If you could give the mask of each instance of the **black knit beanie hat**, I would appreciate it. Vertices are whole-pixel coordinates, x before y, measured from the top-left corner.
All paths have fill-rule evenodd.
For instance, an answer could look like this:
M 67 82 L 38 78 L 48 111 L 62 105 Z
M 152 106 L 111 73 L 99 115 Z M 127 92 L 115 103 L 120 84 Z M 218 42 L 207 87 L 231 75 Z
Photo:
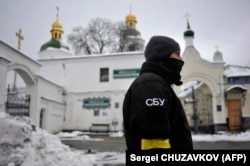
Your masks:
M 172 53 L 176 51 L 180 50 L 180 47 L 178 43 L 173 39 L 168 37 L 162 36 L 153 36 L 148 43 L 145 50 L 145 55 L 146 61 L 161 61 L 167 58 L 169 58 Z

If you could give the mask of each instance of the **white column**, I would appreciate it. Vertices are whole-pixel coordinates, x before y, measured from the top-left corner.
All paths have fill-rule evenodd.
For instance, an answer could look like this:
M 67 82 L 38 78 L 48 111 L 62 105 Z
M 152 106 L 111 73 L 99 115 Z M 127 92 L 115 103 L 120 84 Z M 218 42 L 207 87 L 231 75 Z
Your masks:
M 217 96 L 213 95 L 212 98 L 213 112 L 213 118 L 214 124 L 217 124 L 218 122 L 217 108 Z
M 221 108 L 222 110 L 221 109 L 222 115 L 223 124 L 224 123 L 226 123 L 226 117 L 225 102 L 224 87 L 224 83 L 223 76 L 220 77 L 221 81 L 220 80 L 221 84 L 221 88 L 220 90 L 221 98 Z
M 4 57 L 0 56 L 0 112 L 5 112 L 5 107 L 6 91 L 6 84 L 7 78 L 8 66 L 11 62 L 10 60 Z
M 30 95 L 31 100 L 30 101 L 30 118 L 32 118 L 37 126 L 39 126 L 39 121 L 40 117 L 38 116 L 40 116 L 39 112 L 40 114 L 40 109 L 37 104 L 38 102 L 38 95 L 37 90 L 38 92 L 38 86 L 36 82 L 35 84 L 31 85 L 27 85 L 26 89 L 26 93 Z

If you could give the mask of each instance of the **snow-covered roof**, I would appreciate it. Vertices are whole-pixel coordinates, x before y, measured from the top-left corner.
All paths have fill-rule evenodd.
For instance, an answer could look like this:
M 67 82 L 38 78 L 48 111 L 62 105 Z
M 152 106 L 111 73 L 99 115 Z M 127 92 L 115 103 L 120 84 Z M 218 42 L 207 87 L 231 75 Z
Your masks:
M 51 58 L 45 59 L 41 59 L 41 61 L 49 61 L 53 60 L 72 59 L 90 58 L 96 58 L 105 57 L 109 57 L 116 56 L 114 57 L 123 56 L 134 56 L 138 55 L 143 57 L 141 58 L 144 58 L 144 56 L 142 56 L 144 52 L 142 51 L 133 51 L 129 52 L 124 52 L 114 53 L 100 54 L 84 55 L 77 55 L 71 56 L 73 55 L 61 57 L 54 57 L 52 60 Z
M 243 87 L 245 86 L 239 85 L 232 85 L 234 86 L 230 86 L 230 87 L 226 89 L 226 92 L 228 92 L 233 89 L 238 88 L 242 89 L 243 90 L 247 91 L 247 88 Z
M 224 75 L 227 77 L 233 77 L 246 76 L 250 76 L 250 67 L 243 66 L 227 65 L 225 66 Z
M 21 56 L 29 61 L 31 61 L 33 65 L 34 64 L 40 66 L 41 66 L 41 64 L 35 60 L 24 54 L 18 50 L 17 50 L 6 43 L 0 40 L 0 45 L 3 45 L 5 48 L 10 49 L 10 50 L 15 52 L 18 53 L 18 56 Z M 11 57 L 8 56 L 8 58 L 6 56 L 0 55 L 1 58 L 2 56 L 2 59 L 12 62 L 13 58 L 12 60 L 8 59 Z
M 191 81 L 183 85 L 182 86 L 179 93 L 178 92 L 178 97 L 181 98 L 182 98 L 186 97 L 192 93 L 192 87 L 194 87 L 194 90 L 200 89 L 199 88 L 203 85 L 205 84 L 203 82 Z

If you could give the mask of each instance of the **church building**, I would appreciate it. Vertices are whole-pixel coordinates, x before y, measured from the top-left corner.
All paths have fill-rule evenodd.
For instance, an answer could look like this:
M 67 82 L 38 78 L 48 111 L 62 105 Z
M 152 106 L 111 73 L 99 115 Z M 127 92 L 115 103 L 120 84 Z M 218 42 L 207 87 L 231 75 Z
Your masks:
M 128 42 L 126 48 L 126 52 L 118 53 L 95 55 L 73 55 L 68 46 L 61 42 L 63 34 L 63 27 L 59 20 L 58 15 L 56 21 L 52 24 L 51 35 L 51 39 L 42 45 L 39 54 L 38 60 L 33 60 L 0 40 L 0 110 L 15 115 L 23 115 L 31 117 L 36 125 L 53 133 L 65 130 L 98 131 L 112 131 L 123 130 L 123 123 L 122 112 L 123 100 L 126 92 L 133 80 L 139 75 L 141 65 L 145 60 L 143 51 L 144 47 L 144 40 L 140 38 L 140 33 L 136 29 L 137 18 L 130 12 L 126 19 L 127 29 L 124 34 L 127 38 Z M 191 28 L 189 22 L 187 22 L 187 29 L 184 33 L 184 39 L 186 43 L 182 56 L 185 62 L 182 72 L 182 76 L 184 84 L 180 87 L 174 87 L 184 107 L 191 128 L 196 132 L 208 132 L 213 133 L 219 131 L 241 131 L 250 128 L 250 83 L 250 68 L 241 66 L 227 65 L 223 60 L 223 54 L 218 50 L 215 51 L 213 61 L 204 60 L 194 45 L 194 32 Z M 14 91 L 12 87 L 13 81 L 9 76 L 12 70 L 18 74 L 16 81 L 18 85 Z M 142 45 L 133 45 L 133 40 L 139 40 Z

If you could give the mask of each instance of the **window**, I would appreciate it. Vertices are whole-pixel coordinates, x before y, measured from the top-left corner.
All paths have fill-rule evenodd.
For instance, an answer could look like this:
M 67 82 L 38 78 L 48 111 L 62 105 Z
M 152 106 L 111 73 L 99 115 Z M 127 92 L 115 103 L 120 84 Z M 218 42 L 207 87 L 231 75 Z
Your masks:
M 117 101 L 115 104 L 115 108 L 119 108 L 119 103 Z
M 100 115 L 100 111 L 98 110 L 94 110 L 94 116 L 99 116 Z
M 101 68 L 100 71 L 100 82 L 108 82 L 109 80 L 109 68 Z
M 102 112 L 103 117 L 104 116 L 108 116 L 108 112 Z

